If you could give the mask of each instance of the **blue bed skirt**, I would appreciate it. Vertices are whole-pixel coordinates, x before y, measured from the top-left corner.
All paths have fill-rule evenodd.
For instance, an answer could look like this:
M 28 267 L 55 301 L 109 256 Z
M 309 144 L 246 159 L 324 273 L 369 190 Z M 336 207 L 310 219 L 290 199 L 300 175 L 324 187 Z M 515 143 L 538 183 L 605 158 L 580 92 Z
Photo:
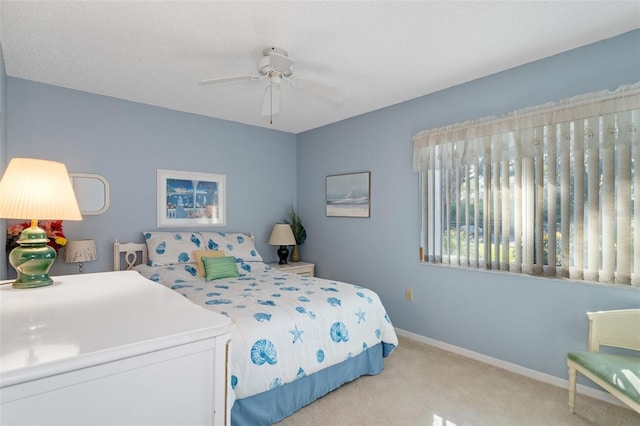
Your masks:
M 272 390 L 246 398 L 236 400 L 231 411 L 231 426 L 248 426 L 269 425 L 279 421 L 320 397 L 348 382 L 352 381 L 363 375 L 376 375 L 383 370 L 383 359 L 393 350 L 394 345 L 379 343 L 358 355 L 348 359 L 341 363 L 327 368 Z

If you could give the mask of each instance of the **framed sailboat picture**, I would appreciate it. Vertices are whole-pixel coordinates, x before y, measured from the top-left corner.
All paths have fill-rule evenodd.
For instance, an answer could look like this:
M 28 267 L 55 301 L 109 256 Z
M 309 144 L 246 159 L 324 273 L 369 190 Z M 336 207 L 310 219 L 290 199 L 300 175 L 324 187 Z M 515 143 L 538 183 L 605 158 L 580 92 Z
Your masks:
M 347 217 L 370 218 L 370 194 L 371 172 L 360 172 L 345 174 L 326 176 L 326 216 L 331 217 Z

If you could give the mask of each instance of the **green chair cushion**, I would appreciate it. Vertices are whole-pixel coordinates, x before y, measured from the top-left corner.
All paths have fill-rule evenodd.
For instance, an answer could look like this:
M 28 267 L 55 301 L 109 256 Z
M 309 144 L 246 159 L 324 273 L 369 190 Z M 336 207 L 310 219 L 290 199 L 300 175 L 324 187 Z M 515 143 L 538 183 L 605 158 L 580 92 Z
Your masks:
M 640 357 L 606 354 L 598 352 L 569 352 L 568 358 L 584 368 L 602 380 L 611 385 L 630 398 L 634 401 L 640 403 Z

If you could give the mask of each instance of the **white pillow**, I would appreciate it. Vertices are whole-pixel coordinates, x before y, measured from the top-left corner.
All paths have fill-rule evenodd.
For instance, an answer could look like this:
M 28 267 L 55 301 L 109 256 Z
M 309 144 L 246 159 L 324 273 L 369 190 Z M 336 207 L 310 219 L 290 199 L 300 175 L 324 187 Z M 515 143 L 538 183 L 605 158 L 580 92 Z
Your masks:
M 147 231 L 143 233 L 147 245 L 148 257 L 150 266 L 159 266 L 175 264 L 195 263 L 195 258 L 192 251 L 204 248 L 201 234 L 196 232 L 167 232 Z
M 202 240 L 206 249 L 211 250 L 223 250 L 229 256 L 233 256 L 245 262 L 250 262 L 255 261 L 262 262 L 263 259 L 257 250 L 249 235 L 242 233 L 203 232 L 201 232 Z

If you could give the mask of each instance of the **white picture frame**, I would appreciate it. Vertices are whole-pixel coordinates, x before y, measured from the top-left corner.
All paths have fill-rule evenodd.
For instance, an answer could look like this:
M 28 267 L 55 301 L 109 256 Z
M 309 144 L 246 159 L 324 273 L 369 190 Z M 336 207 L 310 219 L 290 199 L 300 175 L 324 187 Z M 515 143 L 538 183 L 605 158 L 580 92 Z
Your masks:
M 202 227 L 209 227 L 226 226 L 226 176 L 219 174 L 157 169 L 157 228 Z

